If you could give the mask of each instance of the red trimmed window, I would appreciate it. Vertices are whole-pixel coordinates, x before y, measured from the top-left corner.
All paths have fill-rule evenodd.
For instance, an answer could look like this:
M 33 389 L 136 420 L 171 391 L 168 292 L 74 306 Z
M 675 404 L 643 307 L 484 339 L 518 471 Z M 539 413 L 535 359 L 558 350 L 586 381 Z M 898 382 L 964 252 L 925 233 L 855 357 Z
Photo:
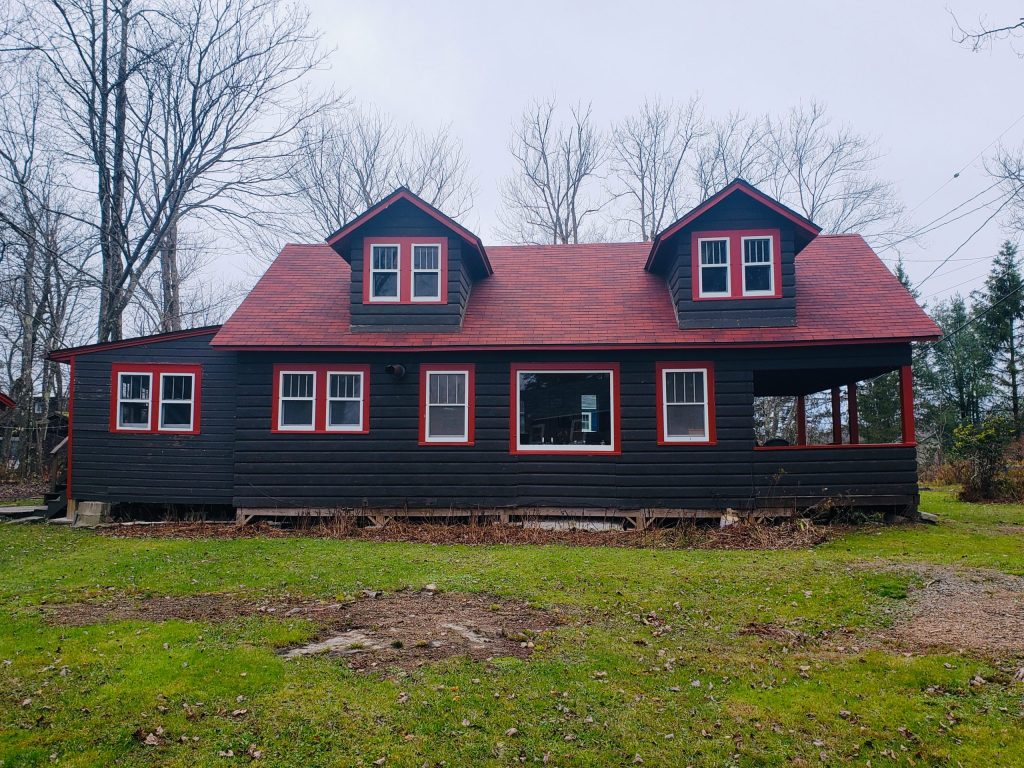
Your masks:
M 109 428 L 111 432 L 143 434 L 161 433 L 178 434 L 200 434 L 200 420 L 201 366 L 185 364 L 142 364 L 116 363 L 112 368 Z
M 711 362 L 661 362 L 656 365 L 657 384 L 658 432 L 658 445 L 712 445 L 716 443 L 714 384 L 714 368 Z
M 781 298 L 781 259 L 779 230 L 730 230 L 721 231 L 694 232 L 691 239 L 693 300 L 768 298 Z
M 344 364 L 276 364 L 274 368 L 273 407 L 271 431 L 277 433 L 304 433 L 323 434 L 330 433 L 367 434 L 369 430 L 369 366 Z
M 364 239 L 363 303 L 384 303 L 401 304 L 428 303 L 442 304 L 447 303 L 447 238 L 411 237 Z
M 475 398 L 475 366 L 471 364 L 428 364 L 420 367 L 420 396 L 419 445 L 473 446 L 474 442 Z
M 619 366 L 615 363 L 524 363 L 511 365 L 510 452 L 516 454 L 594 455 L 595 454 L 620 454 L 619 413 Z

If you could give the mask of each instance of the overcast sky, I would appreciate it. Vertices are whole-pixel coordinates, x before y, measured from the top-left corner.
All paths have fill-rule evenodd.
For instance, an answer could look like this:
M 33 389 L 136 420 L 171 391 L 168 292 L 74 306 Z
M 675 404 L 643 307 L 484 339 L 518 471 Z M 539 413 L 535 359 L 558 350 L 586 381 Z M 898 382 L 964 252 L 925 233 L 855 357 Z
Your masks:
M 1024 105 L 1020 98 L 1024 63 L 1004 41 L 991 52 L 973 53 L 952 41 L 952 13 L 973 24 L 981 11 L 992 21 L 1008 22 L 1020 17 L 1020 4 L 1004 1 L 897 2 L 882 0 L 853 3 L 813 2 L 569 2 L 522 0 L 512 3 L 434 1 L 416 2 L 312 0 L 313 20 L 335 52 L 321 81 L 427 130 L 447 123 L 464 144 L 478 189 L 474 210 L 462 222 L 493 243 L 500 180 L 511 169 L 508 147 L 509 127 L 533 98 L 556 95 L 560 103 L 591 102 L 598 122 L 614 122 L 637 108 L 646 96 L 682 101 L 699 92 L 708 113 L 779 111 L 801 101 L 824 100 L 834 118 L 876 138 L 883 155 L 878 175 L 893 180 L 918 226 L 942 214 L 987 186 L 981 160 L 973 159 L 1005 131 L 1002 141 L 1013 146 L 1024 142 Z M 922 293 L 930 301 L 979 286 L 1005 231 L 993 222 L 964 248 L 943 270 L 924 285 Z M 912 276 L 919 281 L 978 227 L 988 214 L 982 212 L 939 231 L 903 253 Z M 959 178 L 933 193 L 966 165 Z

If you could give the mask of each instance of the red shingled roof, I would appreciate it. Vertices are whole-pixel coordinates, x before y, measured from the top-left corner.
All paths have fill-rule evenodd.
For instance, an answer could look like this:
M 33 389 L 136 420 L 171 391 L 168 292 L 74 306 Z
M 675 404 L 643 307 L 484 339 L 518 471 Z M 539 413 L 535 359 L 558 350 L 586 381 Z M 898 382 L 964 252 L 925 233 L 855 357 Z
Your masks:
M 797 344 L 921 340 L 938 336 L 939 330 L 859 235 L 818 236 L 797 257 L 797 323 L 796 327 L 679 330 L 664 279 L 644 271 L 650 243 L 488 247 L 495 274 L 475 284 L 460 331 L 351 332 L 350 328 L 348 264 L 326 245 L 288 245 L 212 341 L 215 346 L 331 349 L 378 348 L 579 347 Z

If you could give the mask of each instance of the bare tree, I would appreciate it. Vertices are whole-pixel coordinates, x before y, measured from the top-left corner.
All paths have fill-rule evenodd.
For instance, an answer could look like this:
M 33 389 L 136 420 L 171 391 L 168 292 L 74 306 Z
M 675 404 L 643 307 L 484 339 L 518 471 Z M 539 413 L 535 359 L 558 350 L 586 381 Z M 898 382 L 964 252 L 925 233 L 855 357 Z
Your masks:
M 174 263 L 177 233 L 188 217 L 203 213 L 222 216 L 246 216 L 245 197 L 257 194 L 285 139 L 318 109 L 298 86 L 323 60 L 317 34 L 309 30 L 308 13 L 281 0 L 178 0 L 167 5 L 124 0 L 50 0 L 34 12 L 24 32 L 24 44 L 49 66 L 63 103 L 61 121 L 80 150 L 74 156 L 96 179 L 101 267 L 98 339 L 120 339 L 123 313 L 154 260 L 165 261 L 165 327 L 179 326 Z
M 459 217 L 471 209 L 475 189 L 468 175 L 468 163 L 460 143 L 445 125 L 431 135 L 397 124 L 392 118 L 375 108 L 360 108 L 339 104 L 334 109 L 325 110 L 304 125 L 298 133 L 294 151 L 284 158 L 287 167 L 282 174 L 281 195 L 286 204 L 278 217 L 278 230 L 304 240 L 321 239 L 388 195 L 400 186 L 404 186 L 453 217 Z
M 609 149 L 613 194 L 625 203 L 624 218 L 629 232 L 643 240 L 649 240 L 683 212 L 697 202 L 690 176 L 699 143 L 705 134 L 704 121 L 700 111 L 698 99 L 693 98 L 686 105 L 664 104 L 659 100 L 645 101 L 636 115 L 628 117 L 613 130 Z
M 953 40 L 959 44 L 967 47 L 976 52 L 990 47 L 996 41 L 1007 39 L 1016 39 L 1024 34 L 1024 17 L 1020 17 L 1016 22 L 994 26 L 983 17 L 978 20 L 977 26 L 965 28 L 953 14 L 955 29 L 953 33 Z M 1017 51 L 1019 56 L 1024 56 L 1024 52 Z
M 892 183 L 877 177 L 876 170 L 880 156 L 874 139 L 855 132 L 847 126 L 833 126 L 824 105 L 814 102 L 791 108 L 782 118 L 766 118 L 765 142 L 769 154 L 772 173 L 765 179 L 766 191 L 791 206 L 830 233 L 856 232 L 876 241 L 890 241 L 906 232 L 903 207 Z
M 992 158 L 986 160 L 985 166 L 988 173 L 993 179 L 999 182 L 1003 196 L 999 207 L 1006 212 L 1005 226 L 1018 232 L 1024 230 L 1024 146 L 1015 148 L 999 147 Z
M 775 174 L 774 160 L 767 137 L 770 125 L 767 118 L 750 116 L 744 113 L 733 112 L 720 119 L 712 120 L 707 135 L 698 148 L 696 164 L 694 170 L 694 180 L 700 200 L 705 200 L 739 177 L 755 185 L 761 185 Z
M 586 222 L 602 208 L 603 202 L 596 198 L 592 190 L 606 158 L 605 139 L 593 124 L 590 105 L 572 107 L 568 123 L 556 123 L 557 108 L 554 100 L 536 102 L 524 112 L 519 125 L 515 127 L 510 149 L 515 162 L 515 171 L 502 182 L 501 191 L 504 207 L 500 215 L 502 236 L 516 243 L 577 243 L 587 239 Z

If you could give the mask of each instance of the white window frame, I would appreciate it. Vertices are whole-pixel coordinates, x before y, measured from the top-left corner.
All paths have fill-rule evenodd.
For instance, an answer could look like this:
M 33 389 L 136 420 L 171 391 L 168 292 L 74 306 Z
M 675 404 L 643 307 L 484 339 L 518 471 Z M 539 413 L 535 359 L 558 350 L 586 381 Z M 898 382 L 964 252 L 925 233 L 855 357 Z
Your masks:
M 414 302 L 437 302 L 441 300 L 442 292 L 441 277 L 441 266 L 443 255 L 441 244 L 426 242 L 422 243 L 412 243 L 410 247 L 409 259 L 410 265 L 410 299 Z M 415 263 L 415 251 L 416 247 L 431 247 L 437 250 L 437 269 L 417 269 Z M 417 274 L 437 274 L 437 293 L 429 296 L 417 296 L 416 291 L 416 283 L 415 278 Z
M 593 411 L 581 411 L 581 433 L 591 433 L 595 432 L 593 425 Z
M 473 394 L 470 390 L 471 378 L 469 369 L 427 369 L 424 384 L 426 390 L 423 395 L 424 411 L 424 420 L 423 439 L 425 443 L 469 443 L 469 427 L 470 412 L 469 405 Z M 465 401 L 462 405 L 464 413 L 464 428 L 462 434 L 457 436 L 442 436 L 432 437 L 430 433 L 430 419 L 431 407 L 451 407 L 459 404 L 430 404 L 430 378 L 435 375 L 462 375 L 465 382 Z
M 325 418 L 325 430 L 333 432 L 364 432 L 364 413 L 366 392 L 364 371 L 360 370 L 333 369 L 326 371 Z M 358 402 L 359 422 L 355 425 L 331 425 L 331 402 Z M 335 375 L 353 375 L 359 378 L 359 398 L 345 397 L 331 397 L 331 377 Z M 314 381 L 314 393 L 315 391 L 315 379 Z
M 710 415 L 708 394 L 709 390 L 709 369 L 702 367 L 692 368 L 664 368 L 661 372 L 661 396 L 662 404 L 660 417 L 662 421 L 662 438 L 665 443 L 705 443 L 710 441 Z M 669 402 L 667 385 L 668 375 L 677 373 L 702 373 L 703 387 L 703 397 L 704 431 L 702 436 L 692 435 L 672 436 L 669 432 L 668 409 L 670 405 L 700 405 L 696 403 Z
M 166 371 L 159 374 L 159 390 L 157 394 L 157 415 L 158 431 L 165 432 L 193 432 L 195 425 L 195 412 L 196 378 L 194 373 Z M 178 404 L 188 403 L 190 412 L 188 427 L 180 426 L 169 427 L 164 425 L 163 414 L 163 406 L 165 402 L 163 392 L 163 381 L 165 377 L 188 377 L 191 381 L 191 397 L 187 400 L 167 400 L 166 402 Z
M 616 452 L 618 423 L 617 403 L 615 398 L 616 384 L 615 370 L 596 367 L 587 369 L 563 368 L 518 369 L 516 373 L 515 388 L 515 448 L 517 453 L 549 453 L 553 452 L 612 453 Z M 595 374 L 608 374 L 610 413 L 609 441 L 608 445 L 576 444 L 555 444 L 525 445 L 521 442 L 522 408 L 521 404 L 522 386 L 522 376 L 527 375 L 562 374 Z
M 371 243 L 369 250 L 369 277 L 370 283 L 368 291 L 369 300 L 374 303 L 399 303 L 401 299 L 401 275 L 402 251 L 400 243 L 385 243 Z M 396 296 L 376 296 L 375 291 L 375 282 L 374 278 L 376 273 L 387 274 L 395 273 L 396 277 Z M 388 269 L 376 269 L 374 263 L 374 252 L 376 248 L 396 248 L 396 266 L 394 270 Z
M 118 431 L 152 432 L 153 417 L 153 371 L 138 370 L 140 371 L 118 371 L 117 382 L 116 426 Z M 146 376 L 149 381 L 149 395 L 148 399 L 122 398 L 122 376 Z M 121 403 L 144 403 L 149 406 L 148 413 L 148 420 L 145 426 L 133 425 L 125 425 L 122 421 Z
M 316 426 L 317 372 L 312 370 L 293 369 L 295 370 L 279 370 L 277 413 L 277 430 L 284 432 L 315 432 Z M 311 416 L 311 421 L 309 425 L 286 425 L 282 424 L 283 416 L 283 405 L 285 401 L 312 401 Z M 285 375 L 312 375 L 312 396 L 306 397 L 284 396 L 283 381 Z
M 742 290 L 743 296 L 775 296 L 775 260 L 776 256 L 774 245 L 775 238 L 770 235 L 751 235 L 741 237 L 741 245 L 740 264 L 742 279 Z M 746 252 L 745 243 L 749 240 L 767 240 L 769 244 L 769 259 L 768 263 L 756 262 L 751 266 L 767 266 L 769 270 L 769 290 L 748 290 L 746 283 Z
M 697 252 L 694 257 L 697 261 L 698 267 L 698 297 L 703 298 L 714 298 L 731 297 L 731 264 L 732 258 L 730 237 L 697 237 Z M 724 292 L 705 292 L 703 288 L 703 272 L 704 268 L 713 269 L 721 269 L 723 265 L 704 265 L 702 261 L 702 246 L 703 242 L 725 242 L 725 258 L 726 288 Z

